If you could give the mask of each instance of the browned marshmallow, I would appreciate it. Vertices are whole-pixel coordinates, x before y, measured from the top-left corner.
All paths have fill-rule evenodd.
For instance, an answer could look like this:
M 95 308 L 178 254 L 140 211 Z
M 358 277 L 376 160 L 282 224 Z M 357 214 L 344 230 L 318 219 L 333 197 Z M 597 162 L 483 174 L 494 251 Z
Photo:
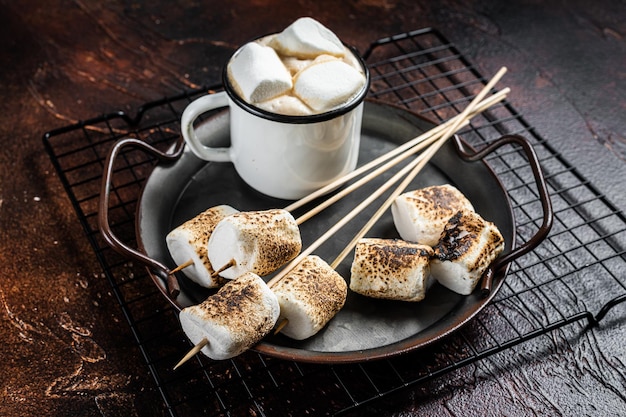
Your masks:
M 297 256 L 302 246 L 299 228 L 293 216 L 287 211 L 280 209 L 262 211 L 239 212 L 226 217 L 219 222 L 211 235 L 208 245 L 208 255 L 211 263 L 216 270 L 234 260 L 235 265 L 223 271 L 220 275 L 231 280 L 246 272 L 253 272 L 262 276 L 269 274 Z
M 413 242 L 433 246 L 437 243 L 444 228 L 449 219 L 460 210 L 474 211 L 473 207 L 469 200 L 457 189 L 451 185 L 446 184 L 427 187 L 402 194 L 393 203 L 391 209 L 394 223 L 402 239 Z
M 463 295 L 469 295 L 477 285 L 486 269 L 499 255 L 504 249 L 505 244 L 503 236 L 494 224 L 485 220 L 475 212 L 459 211 L 446 224 L 444 231 L 438 244 L 434 247 L 435 257 L 431 263 L 431 272 L 434 278 L 441 284 L 453 291 Z
M 345 303 L 347 292 L 347 285 L 345 281 L 340 275 L 318 256 L 312 255 L 305 258 L 284 277 L 275 284 L 272 288 L 277 297 L 281 310 L 278 322 L 287 319 L 287 324 L 281 329 L 282 333 L 291 338 L 301 340 L 311 337 L 321 330 L 340 310 Z
M 350 290 L 369 297 L 394 300 L 411 301 L 420 301 L 424 299 L 426 292 L 429 287 L 429 261 L 434 252 L 429 246 L 393 239 L 363 238 L 357 244 L 351 270 Z
M 215 294 L 209 297 L 200 304 L 184 308 L 179 315 L 180 320 L 183 330 L 192 343 L 197 344 L 205 337 L 209 343 L 201 350 L 207 356 L 216 360 L 227 359 L 239 355 L 256 344 L 273 329 L 279 314 L 280 308 L 276 297 L 263 280 L 255 274 L 247 273 L 234 280 L 229 281 Z
M 172 230 L 166 237 L 166 243 L 171 256 L 177 265 L 181 265 L 192 259 L 193 264 L 183 269 L 182 272 L 193 281 L 204 287 L 213 288 L 223 285 L 224 279 L 220 277 L 212 277 L 214 270 L 210 262 L 207 251 L 208 241 L 217 223 L 225 217 L 239 211 L 227 205 L 220 205 L 209 209 L 201 213 Z

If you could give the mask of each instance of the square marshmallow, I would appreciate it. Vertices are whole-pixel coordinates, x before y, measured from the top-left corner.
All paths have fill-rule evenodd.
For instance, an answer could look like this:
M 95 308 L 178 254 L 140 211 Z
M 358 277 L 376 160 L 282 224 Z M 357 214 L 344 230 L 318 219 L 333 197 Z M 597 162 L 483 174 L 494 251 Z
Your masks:
M 334 33 L 317 21 L 309 17 L 304 17 L 297 20 L 277 35 L 272 42 L 272 46 L 282 54 L 302 58 L 314 58 L 319 55 L 323 54 L 327 54 L 339 57 L 345 55 L 345 49 L 341 41 Z
M 365 83 L 365 79 L 364 75 L 349 65 L 342 61 L 338 60 L 325 60 L 318 63 L 314 63 L 297 74 L 294 83 L 294 93 L 305 103 L 316 111 L 321 112 L 330 110 L 339 105 L 348 101 L 352 96 L 356 95 Z
M 292 88 L 292 77 L 279 58 L 275 50 L 270 47 L 261 45 L 255 42 L 250 42 L 243 46 L 230 62 L 228 67 L 229 77 L 236 91 L 247 101 L 251 103 L 256 103 L 270 99 L 285 93 Z

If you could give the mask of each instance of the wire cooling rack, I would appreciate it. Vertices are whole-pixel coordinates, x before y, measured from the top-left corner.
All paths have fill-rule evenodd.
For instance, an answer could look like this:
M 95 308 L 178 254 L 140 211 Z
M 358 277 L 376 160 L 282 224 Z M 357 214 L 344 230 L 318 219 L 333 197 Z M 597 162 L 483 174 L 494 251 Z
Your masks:
M 166 149 L 179 139 L 179 120 L 185 105 L 211 88 L 206 88 L 143 105 L 134 116 L 124 112 L 115 112 L 46 133 L 43 137 L 45 146 L 117 298 L 163 400 L 163 413 L 175 416 L 200 415 L 337 415 L 360 409 L 378 399 L 386 397 L 575 322 L 596 325 L 612 307 L 626 300 L 626 254 L 626 218 L 536 132 L 507 101 L 474 118 L 471 125 L 459 134 L 478 149 L 506 134 L 522 134 L 533 144 L 545 174 L 554 207 L 554 225 L 548 238 L 536 249 L 514 262 L 501 290 L 487 308 L 455 334 L 416 353 L 370 363 L 341 365 L 304 364 L 270 358 L 250 352 L 228 361 L 213 362 L 200 355 L 174 373 L 171 367 L 190 346 L 177 322 L 177 314 L 153 284 L 145 269 L 128 261 L 110 249 L 98 232 L 97 213 L 103 166 L 109 150 L 117 140 L 129 136 L 141 139 L 161 149 Z M 375 41 L 364 54 L 373 77 L 370 97 L 405 107 L 439 122 L 460 113 L 487 81 L 437 30 L 425 29 Z M 518 242 L 528 240 L 540 225 L 542 212 L 530 167 L 518 149 L 505 148 L 489 156 L 488 161 L 504 185 L 513 203 Z M 128 151 L 115 169 L 109 217 L 114 233 L 132 247 L 135 237 L 135 208 L 144 183 L 155 162 L 145 154 Z

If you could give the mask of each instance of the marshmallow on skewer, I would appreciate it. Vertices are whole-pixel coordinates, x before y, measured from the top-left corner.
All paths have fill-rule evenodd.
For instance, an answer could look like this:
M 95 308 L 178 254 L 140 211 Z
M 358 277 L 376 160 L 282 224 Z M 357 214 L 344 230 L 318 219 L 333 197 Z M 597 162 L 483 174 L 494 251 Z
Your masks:
M 183 273 L 193 281 L 206 288 L 215 288 L 223 285 L 224 279 L 218 276 L 212 277 L 214 270 L 209 260 L 207 249 L 209 238 L 218 222 L 227 216 L 239 211 L 227 205 L 221 205 L 210 208 L 172 230 L 166 237 L 166 243 L 171 256 L 179 266 L 192 259 L 193 264 L 182 269 Z
M 427 290 L 431 285 L 429 263 L 434 251 L 429 246 L 393 239 L 363 238 L 357 244 L 351 270 L 350 290 L 368 297 L 395 300 L 416 302 L 424 299 Z
M 322 54 L 327 54 L 340 57 L 344 55 L 345 51 L 343 44 L 340 40 L 334 33 L 319 22 L 309 17 L 303 17 L 298 19 L 280 33 L 275 36 L 270 45 L 283 55 L 294 56 L 301 58 L 313 58 Z
M 209 342 L 201 350 L 205 355 L 215 360 L 227 359 L 239 355 L 256 344 L 272 330 L 278 318 L 280 309 L 277 298 L 260 276 L 251 273 L 246 273 L 233 280 L 229 281 L 215 294 L 210 296 L 200 304 L 184 308 L 179 315 L 182 329 L 193 344 L 199 344 L 205 339 Z
M 459 294 L 467 295 L 471 293 L 477 285 L 486 269 L 499 255 L 504 249 L 505 243 L 502 235 L 494 224 L 485 220 L 475 212 L 460 211 L 449 220 L 446 225 L 439 242 L 434 248 L 434 258 L 431 263 L 431 272 L 434 278 L 442 285 Z
M 347 285 L 345 281 L 340 275 L 318 256 L 310 255 L 305 258 L 299 263 L 284 277 L 277 282 L 272 288 L 277 297 L 280 307 L 280 316 L 278 322 L 287 320 L 287 324 L 279 330 L 285 335 L 296 340 L 304 340 L 316 334 L 332 319 L 345 303 L 347 292 Z
M 225 278 L 232 279 L 246 272 L 253 272 L 261 276 L 266 275 L 274 271 L 297 256 L 302 247 L 302 243 L 299 228 L 293 216 L 287 211 L 280 209 L 273 210 L 241 212 L 233 214 L 222 219 L 215 228 L 208 241 L 208 255 L 211 263 L 216 268 L 234 261 L 234 265 L 219 274 Z
M 254 103 L 265 101 L 288 92 L 292 87 L 292 77 L 279 58 L 275 50 L 270 47 L 262 45 L 256 42 L 249 42 L 242 47 L 229 63 L 228 67 L 229 77 L 235 89 L 247 102 Z
M 445 226 L 449 219 L 460 210 L 474 211 L 473 207 L 469 200 L 457 189 L 451 185 L 445 184 L 428 187 L 404 193 L 396 198 L 391 207 L 392 216 L 397 230 L 404 240 L 431 246 L 436 245 Z

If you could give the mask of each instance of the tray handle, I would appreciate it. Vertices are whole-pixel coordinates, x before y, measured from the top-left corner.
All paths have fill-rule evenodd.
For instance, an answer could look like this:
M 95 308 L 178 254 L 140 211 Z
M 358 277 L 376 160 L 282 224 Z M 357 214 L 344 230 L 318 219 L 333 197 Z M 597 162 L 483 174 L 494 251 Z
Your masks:
M 106 242 L 116 251 L 126 257 L 139 262 L 150 268 L 153 272 L 167 283 L 167 295 L 173 299 L 177 297 L 180 292 L 180 288 L 175 276 L 171 273 L 170 269 L 161 263 L 151 258 L 138 250 L 127 245 L 118 238 L 113 232 L 110 226 L 109 219 L 109 205 L 112 179 L 116 160 L 124 148 L 137 148 L 155 157 L 160 161 L 167 162 L 172 162 L 178 159 L 181 155 L 184 148 L 184 141 L 178 140 L 173 150 L 169 153 L 163 152 L 143 141 L 135 138 L 125 138 L 116 142 L 109 153 L 105 162 L 105 168 L 103 173 L 99 205 L 98 219 L 99 229 Z
M 522 136 L 512 134 L 503 136 L 498 140 L 478 151 L 467 151 L 460 139 L 456 135 L 454 138 L 458 152 L 462 158 L 468 161 L 475 161 L 480 160 L 501 147 L 510 144 L 516 144 L 520 146 L 524 152 L 532 170 L 542 207 L 543 215 L 542 223 L 534 235 L 523 244 L 507 254 L 496 259 L 487 269 L 483 275 L 481 283 L 481 292 L 486 297 L 491 291 L 492 284 L 495 273 L 514 260 L 526 254 L 538 246 L 545 238 L 551 229 L 553 221 L 553 212 L 552 205 L 546 182 L 536 154 L 532 146 L 528 140 Z

